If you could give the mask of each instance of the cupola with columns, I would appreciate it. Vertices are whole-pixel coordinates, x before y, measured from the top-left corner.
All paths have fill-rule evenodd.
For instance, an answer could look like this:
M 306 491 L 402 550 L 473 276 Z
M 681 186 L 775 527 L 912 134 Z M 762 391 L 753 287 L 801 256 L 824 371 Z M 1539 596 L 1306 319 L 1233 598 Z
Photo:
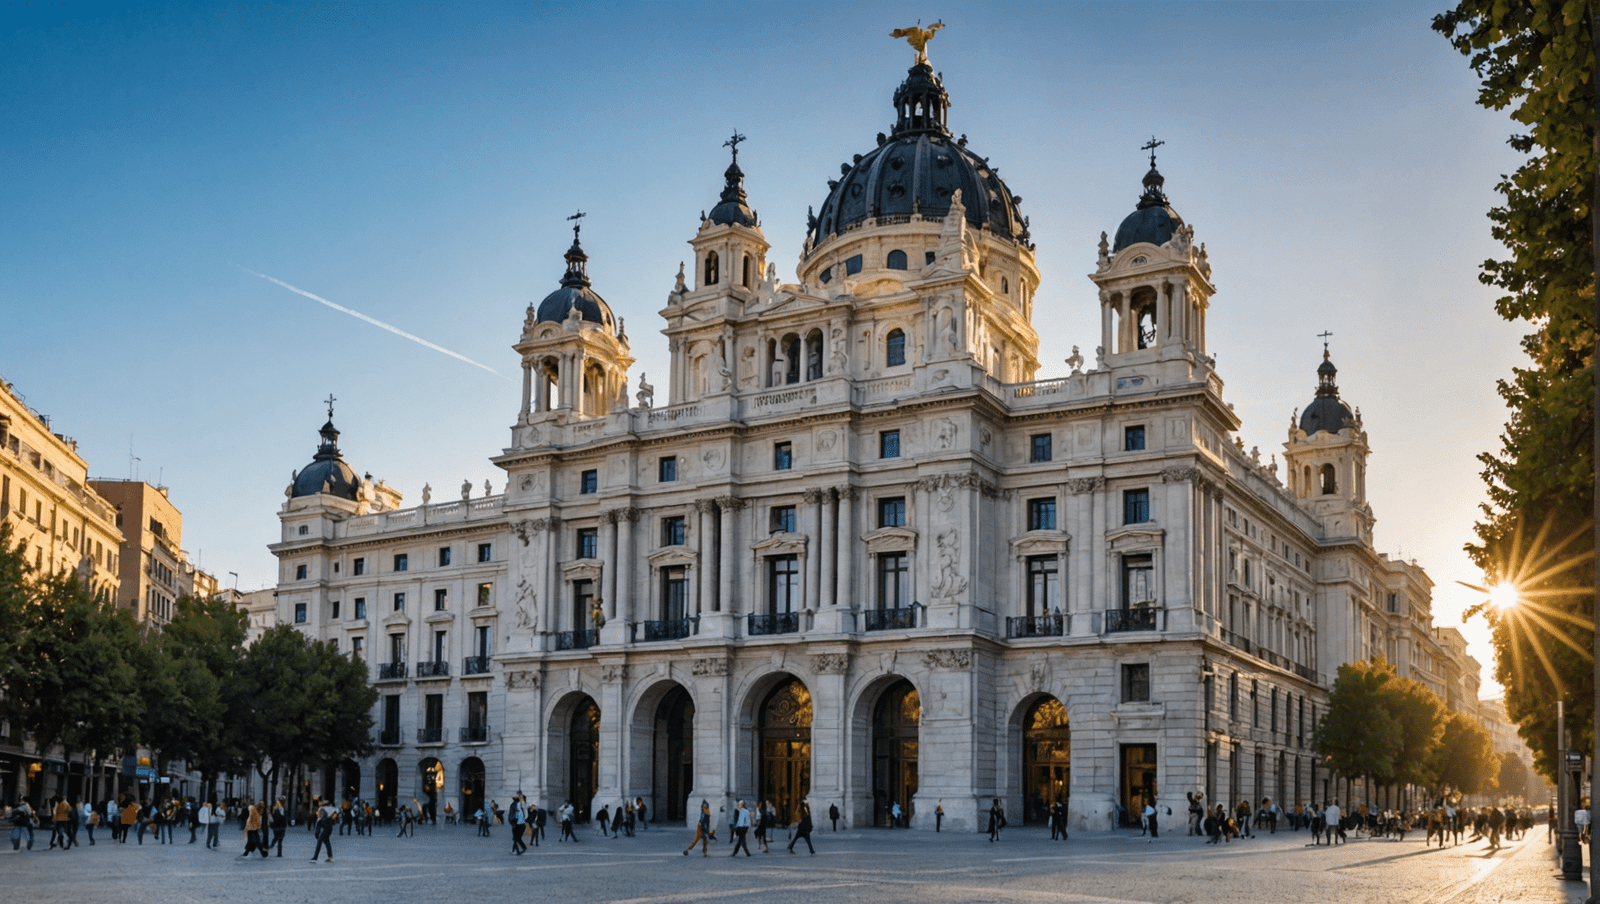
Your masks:
M 1313 402 L 1291 419 L 1284 447 L 1289 489 L 1321 521 L 1328 536 L 1370 539 L 1374 517 L 1365 492 L 1365 476 L 1370 449 L 1359 412 L 1341 400 L 1336 382 L 1337 368 L 1332 364 L 1326 341 L 1332 333 L 1324 333 L 1324 358 L 1317 369 L 1318 383 Z

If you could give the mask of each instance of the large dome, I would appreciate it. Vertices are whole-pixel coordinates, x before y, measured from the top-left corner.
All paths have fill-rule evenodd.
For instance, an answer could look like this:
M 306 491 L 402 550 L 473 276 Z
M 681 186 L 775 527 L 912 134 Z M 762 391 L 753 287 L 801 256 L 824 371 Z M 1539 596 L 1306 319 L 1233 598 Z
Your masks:
M 1143 179 L 1144 191 L 1134 212 L 1126 217 L 1116 232 L 1112 252 L 1116 253 L 1131 245 L 1143 242 L 1158 246 L 1166 244 L 1184 223 L 1180 216 L 1172 209 L 1163 191 L 1164 177 L 1156 170 L 1153 155 L 1151 169 Z
M 841 167 L 841 179 L 829 181 L 830 194 L 808 224 L 813 245 L 875 217 L 943 216 L 949 211 L 952 194 L 959 189 L 970 225 L 1022 243 L 1028 240 L 1028 225 L 1019 208 L 1020 199 L 1014 196 L 987 161 L 966 148 L 966 138 L 953 139 L 944 122 L 949 102 L 941 81 L 925 61 L 915 64 L 893 98 L 899 117 L 890 137 L 880 134 L 878 147 Z
M 352 468 L 343 460 L 336 443 L 339 433 L 332 423 L 331 416 L 320 431 L 322 441 L 312 463 L 295 474 L 290 492 L 292 498 L 326 494 L 350 500 L 357 499 L 360 480 Z
M 572 309 L 576 308 L 582 320 L 612 329 L 615 325 L 614 317 L 608 305 L 592 288 L 586 273 L 587 256 L 579 244 L 576 227 L 574 242 L 565 255 L 567 269 L 558 288 L 543 299 L 536 309 L 536 321 L 541 322 L 561 322 L 568 318 Z

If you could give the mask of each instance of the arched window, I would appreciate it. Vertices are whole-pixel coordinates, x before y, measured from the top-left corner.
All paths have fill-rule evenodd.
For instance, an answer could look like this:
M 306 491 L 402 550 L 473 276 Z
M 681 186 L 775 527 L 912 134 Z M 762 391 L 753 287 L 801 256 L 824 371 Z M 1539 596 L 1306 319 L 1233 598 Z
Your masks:
M 806 337 L 806 381 L 819 380 L 823 374 L 823 336 L 820 330 L 814 330 Z
M 905 333 L 898 328 L 890 332 L 886 339 L 886 365 L 891 367 L 905 365 Z
M 719 280 L 719 260 L 716 251 L 712 251 L 707 253 L 704 266 L 704 278 L 702 282 L 702 286 L 716 285 Z
M 896 249 L 889 252 L 886 262 L 886 268 L 896 270 L 908 270 L 908 264 L 907 257 L 904 251 Z
M 785 383 L 790 384 L 798 383 L 800 379 L 801 342 L 798 336 L 794 334 L 788 334 L 783 341 L 783 350 L 786 362 Z
M 1001 288 L 1002 294 L 1009 295 L 1009 283 L 1008 278 L 1003 276 L 1001 280 Z
M 752 261 L 749 254 L 744 254 L 742 261 L 742 285 L 746 288 L 753 288 L 752 277 Z
M 1335 467 L 1330 463 L 1322 466 L 1320 471 L 1321 479 L 1321 493 L 1324 495 L 1334 495 L 1337 491 L 1337 485 Z

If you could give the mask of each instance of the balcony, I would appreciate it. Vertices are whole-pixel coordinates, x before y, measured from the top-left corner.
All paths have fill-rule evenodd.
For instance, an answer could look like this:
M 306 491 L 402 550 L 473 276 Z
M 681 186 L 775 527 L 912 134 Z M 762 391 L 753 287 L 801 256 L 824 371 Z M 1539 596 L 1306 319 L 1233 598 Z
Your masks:
M 1275 666 L 1291 671 L 1298 676 L 1308 681 L 1317 682 L 1321 679 L 1313 669 L 1296 662 L 1285 656 L 1263 648 L 1246 637 L 1225 628 L 1219 628 L 1220 637 L 1228 645 L 1261 659 Z
M 872 609 L 864 611 L 864 630 L 869 631 L 905 629 L 916 628 L 915 607 L 889 609 Z
M 459 732 L 459 741 L 464 744 L 478 744 L 489 743 L 489 725 L 479 725 L 462 727 Z
M 440 744 L 444 742 L 444 733 L 442 727 L 436 726 L 434 727 L 425 727 L 417 729 L 417 744 Z
M 450 677 L 449 661 L 443 660 L 418 663 L 415 677 L 419 679 L 427 678 Z
M 1158 631 L 1158 615 L 1161 610 L 1153 607 L 1129 609 L 1111 609 L 1105 611 L 1104 632 L 1109 633 L 1139 631 Z
M 378 680 L 404 680 L 407 676 L 407 664 L 402 662 L 378 664 Z
M 697 634 L 698 617 L 643 622 L 636 626 L 635 640 L 641 640 L 646 642 L 681 639 Z M 642 628 L 642 637 L 639 636 L 638 628 Z
M 799 629 L 799 613 L 751 614 L 747 616 L 747 636 L 753 636 L 776 635 L 780 634 L 797 633 Z
M 555 650 L 578 650 L 585 649 L 599 644 L 599 631 L 595 629 L 588 629 L 559 632 L 555 633 Z
M 381 731 L 379 737 L 379 746 L 399 746 L 400 742 L 400 732 L 398 728 L 388 728 Z
M 1060 614 L 1035 616 L 1009 617 L 1006 621 L 1006 636 L 1011 639 L 1037 637 L 1060 636 L 1064 634 L 1065 617 Z
M 486 656 L 475 656 L 473 657 L 466 657 L 463 661 L 462 676 L 471 675 L 486 674 L 490 672 L 490 657 Z

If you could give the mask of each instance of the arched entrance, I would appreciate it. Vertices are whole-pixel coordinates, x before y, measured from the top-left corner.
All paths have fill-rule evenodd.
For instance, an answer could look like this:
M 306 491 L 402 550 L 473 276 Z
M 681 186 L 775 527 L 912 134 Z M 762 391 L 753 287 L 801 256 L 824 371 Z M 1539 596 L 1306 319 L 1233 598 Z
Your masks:
M 598 786 L 600 721 L 600 711 L 593 699 L 586 696 L 576 705 L 571 719 L 568 737 L 568 797 L 575 810 L 573 821 L 583 823 L 589 820 L 589 807 Z
M 393 758 L 385 758 L 379 762 L 376 773 L 376 804 L 380 817 L 386 821 L 392 820 L 397 810 L 398 790 L 398 766 Z
M 918 749 L 920 714 L 920 696 L 910 681 L 901 679 L 887 689 L 880 697 L 874 711 L 873 726 L 873 779 L 874 825 L 890 826 L 893 803 L 901 804 L 903 823 L 909 825 L 913 799 L 918 787 Z
M 341 778 L 341 799 L 354 801 L 360 797 L 360 789 L 361 777 L 359 764 L 352 759 L 347 758 L 342 763 L 340 768 Z
M 1022 768 L 1024 812 L 1024 823 L 1044 823 L 1048 821 L 1049 808 L 1057 802 L 1068 803 L 1070 791 L 1071 737 L 1068 714 L 1063 704 L 1054 696 L 1043 696 L 1032 704 L 1023 719 Z
M 687 817 L 686 800 L 693 786 L 693 726 L 695 710 L 693 700 L 683 687 L 677 686 L 665 695 L 656 709 L 654 724 L 652 757 L 653 767 L 653 813 L 670 821 L 681 821 Z
M 422 812 L 419 821 L 425 820 L 432 824 L 437 824 L 438 797 L 444 787 L 445 779 L 445 770 L 443 765 L 437 758 L 429 757 L 419 762 L 420 786 L 422 797 L 420 801 Z
M 759 780 L 760 796 L 772 802 L 777 809 L 780 823 L 787 824 L 810 791 L 812 702 L 808 688 L 798 679 L 790 677 L 771 691 L 761 706 L 758 727 Z
M 485 795 L 485 768 L 483 762 L 478 757 L 468 757 L 462 761 L 459 768 L 460 788 L 459 813 L 463 818 L 473 816 L 481 806 L 485 806 L 487 802 Z

